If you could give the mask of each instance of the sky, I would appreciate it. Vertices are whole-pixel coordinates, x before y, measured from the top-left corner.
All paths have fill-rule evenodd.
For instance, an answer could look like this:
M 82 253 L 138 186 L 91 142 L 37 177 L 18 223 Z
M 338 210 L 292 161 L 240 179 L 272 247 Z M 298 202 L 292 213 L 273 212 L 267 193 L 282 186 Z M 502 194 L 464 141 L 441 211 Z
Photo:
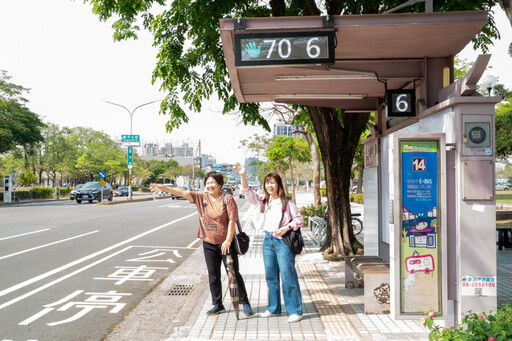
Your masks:
M 136 41 L 112 42 L 112 21 L 102 22 L 92 13 L 90 4 L 85 4 L 81 1 L 61 0 L 1 0 L 0 5 L 0 70 L 5 70 L 11 78 L 11 82 L 32 90 L 25 96 L 29 101 L 27 106 L 47 122 L 70 127 L 82 126 L 105 132 L 115 139 L 130 132 L 130 115 L 125 109 L 106 103 L 108 101 L 120 104 L 132 110 L 141 104 L 164 98 L 157 85 L 152 85 L 151 76 L 156 60 L 157 51 L 152 45 L 151 35 L 142 31 Z M 159 104 L 155 103 L 141 107 L 132 115 L 133 134 L 139 134 L 143 140 L 187 140 L 196 146 L 201 139 L 201 153 L 213 155 L 219 163 L 243 162 L 251 153 L 240 147 L 239 141 L 255 134 L 265 134 L 263 128 L 242 125 L 235 117 L 221 114 L 222 105 L 214 99 L 204 103 L 202 113 L 189 113 L 190 121 L 171 133 L 166 133 L 165 128 L 168 116 L 159 115 Z M 512 40 L 512 28 L 503 11 L 496 7 L 495 16 L 502 38 L 490 48 L 492 69 L 488 72 L 496 76 L 508 88 L 512 88 L 512 59 L 508 55 L 508 46 Z M 477 54 L 469 44 L 459 56 L 473 62 Z

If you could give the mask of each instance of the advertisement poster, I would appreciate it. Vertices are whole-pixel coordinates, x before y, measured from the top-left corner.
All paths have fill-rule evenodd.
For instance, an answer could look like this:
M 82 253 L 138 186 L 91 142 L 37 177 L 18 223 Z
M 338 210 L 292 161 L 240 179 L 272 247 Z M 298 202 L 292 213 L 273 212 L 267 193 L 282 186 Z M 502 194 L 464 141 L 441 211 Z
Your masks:
M 401 218 L 400 263 L 401 313 L 422 314 L 430 310 L 441 312 L 440 263 L 438 207 L 438 141 L 400 141 L 401 158 Z

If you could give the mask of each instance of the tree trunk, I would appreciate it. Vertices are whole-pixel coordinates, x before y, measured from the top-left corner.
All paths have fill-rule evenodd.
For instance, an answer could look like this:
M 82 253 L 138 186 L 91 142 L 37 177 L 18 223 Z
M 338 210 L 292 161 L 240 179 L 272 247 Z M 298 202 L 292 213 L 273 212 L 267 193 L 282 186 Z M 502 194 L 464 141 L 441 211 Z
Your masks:
M 283 188 L 286 194 L 288 194 L 288 189 L 287 184 L 286 173 L 282 165 L 279 166 L 280 172 L 281 176 L 282 174 Z M 263 188 L 265 185 L 266 184 L 263 184 Z
M 327 194 L 329 218 L 326 241 L 322 248 L 328 258 L 337 259 L 353 255 L 351 243 L 355 240 L 351 226 L 349 192 L 351 169 L 356 148 L 361 134 L 369 117 L 369 113 L 342 113 L 343 127 L 338 117 L 336 108 L 314 107 L 307 107 L 315 129 L 324 164 L 327 187 Z
M 295 189 L 295 185 L 293 173 L 292 161 L 290 157 L 289 162 L 290 175 L 292 190 L 292 200 L 294 204 L 296 204 Z
M 362 193 L 362 188 L 364 172 L 364 166 L 361 164 L 359 164 L 357 165 L 358 169 L 358 177 L 357 188 L 356 193 Z
M 314 201 L 313 203 L 316 209 L 321 205 L 320 184 L 320 173 L 321 175 L 320 166 L 320 159 L 316 145 L 311 134 L 304 129 L 303 133 L 305 137 L 309 147 L 312 159 L 313 167 L 313 189 Z

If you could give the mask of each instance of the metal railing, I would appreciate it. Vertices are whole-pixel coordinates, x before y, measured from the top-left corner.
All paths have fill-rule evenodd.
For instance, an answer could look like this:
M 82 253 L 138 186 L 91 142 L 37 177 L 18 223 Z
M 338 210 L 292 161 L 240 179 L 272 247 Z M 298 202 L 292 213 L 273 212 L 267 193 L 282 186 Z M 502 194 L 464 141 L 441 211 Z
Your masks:
M 308 227 L 311 232 L 313 242 L 318 246 L 322 246 L 326 238 L 327 221 L 324 219 L 320 217 L 309 217 L 308 222 Z

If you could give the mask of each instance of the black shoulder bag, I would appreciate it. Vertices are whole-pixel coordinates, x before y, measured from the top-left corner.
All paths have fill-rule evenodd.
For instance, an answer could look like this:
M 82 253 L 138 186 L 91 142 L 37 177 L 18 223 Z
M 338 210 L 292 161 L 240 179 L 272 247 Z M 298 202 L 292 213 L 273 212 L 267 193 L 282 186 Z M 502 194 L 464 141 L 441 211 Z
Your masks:
M 244 255 L 248 250 L 250 242 L 250 238 L 246 233 L 242 231 L 241 226 L 239 220 L 237 220 L 236 223 L 236 230 L 234 236 L 233 241 L 235 245 L 238 255 Z M 228 194 L 225 195 L 224 205 L 227 206 L 228 202 Z
M 304 241 L 301 232 L 301 228 L 300 228 L 296 230 L 296 231 L 292 229 L 282 236 L 283 240 L 294 254 L 299 254 L 302 252 L 304 245 Z M 280 224 L 281 225 L 283 217 L 284 217 L 284 212 L 283 212 Z M 286 202 L 286 209 L 288 209 L 288 199 Z

